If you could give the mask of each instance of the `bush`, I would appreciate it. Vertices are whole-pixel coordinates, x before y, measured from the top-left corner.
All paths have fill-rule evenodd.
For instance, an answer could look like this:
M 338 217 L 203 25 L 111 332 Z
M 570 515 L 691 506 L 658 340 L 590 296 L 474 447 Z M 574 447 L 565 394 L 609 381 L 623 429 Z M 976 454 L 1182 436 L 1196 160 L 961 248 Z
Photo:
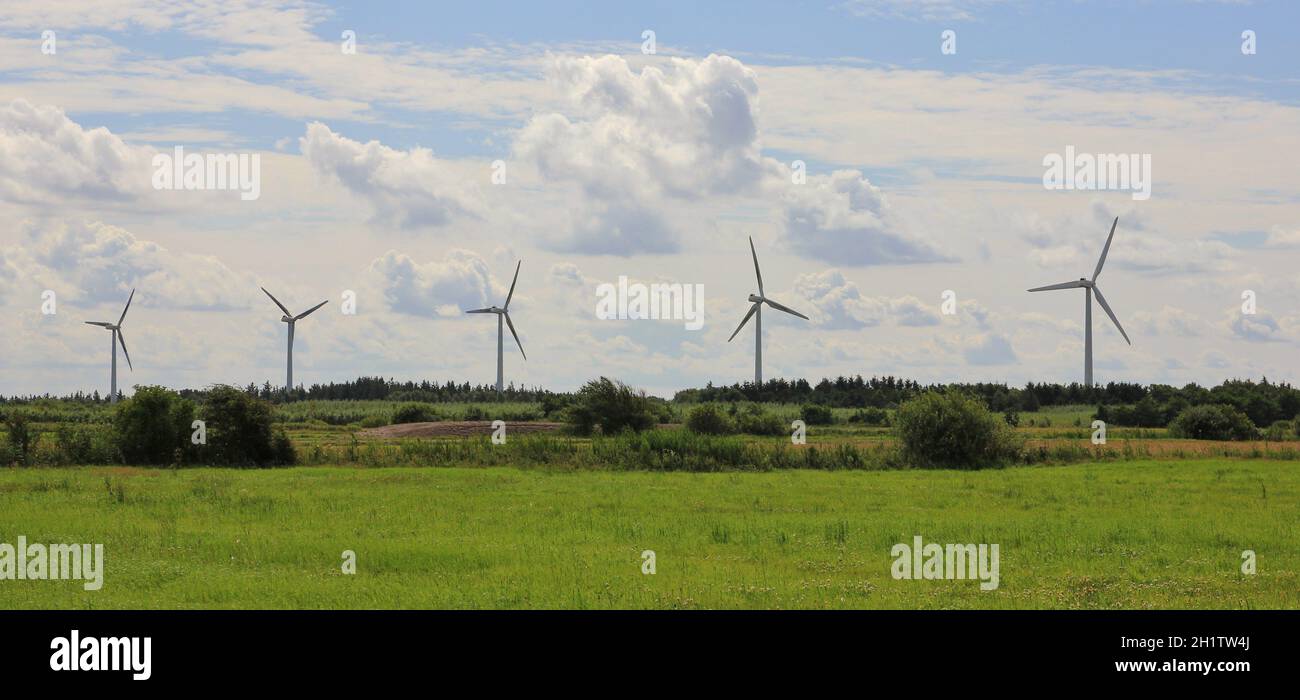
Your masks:
M 1013 432 L 1001 417 L 989 411 L 979 399 L 958 391 L 949 390 L 944 392 L 929 391 L 900 405 L 894 416 L 894 424 L 904 456 L 920 467 L 946 467 L 970 469 L 998 465 L 1015 459 L 1019 452 Z
M 1294 433 L 1295 427 L 1292 421 L 1284 420 L 1278 420 L 1261 432 L 1263 439 L 1270 441 L 1284 441 L 1289 439 Z
M 713 435 L 724 435 L 733 433 L 737 430 L 734 422 L 718 405 L 709 403 L 697 406 L 691 410 L 686 422 L 686 428 L 692 432 Z
M 780 417 L 763 409 L 760 404 L 749 404 L 735 415 L 734 419 L 737 432 L 754 435 L 782 435 L 786 433 L 787 427 Z
M 1229 405 L 1221 404 L 1207 404 L 1188 408 L 1181 412 L 1169 426 L 1169 433 L 1175 437 L 1208 440 L 1248 440 L 1257 437 L 1257 431 L 1246 414 Z
M 543 418 L 551 418 L 554 416 L 560 416 L 569 404 L 569 398 L 563 395 L 547 394 L 542 397 L 540 405 Z
M 194 446 L 190 438 L 195 414 L 195 405 L 174 392 L 159 386 L 138 386 L 134 395 L 118 404 L 112 418 L 112 433 L 118 452 L 127 464 L 169 464 L 175 461 L 176 451 L 180 450 L 182 460 L 194 455 Z
M 437 414 L 433 407 L 427 404 L 417 403 L 409 403 L 401 406 L 394 411 L 391 420 L 391 424 L 401 424 L 425 422 L 432 422 L 438 419 Z
M 11 454 L 10 461 L 19 464 L 28 464 L 31 457 L 31 453 L 40 438 L 40 433 L 31 423 L 26 413 L 18 410 L 13 410 L 7 413 L 5 420 Z
M 642 431 L 655 426 L 656 412 L 643 392 L 636 391 L 621 382 L 602 377 L 600 379 L 587 382 L 578 392 L 565 414 L 566 420 L 577 434 L 589 434 L 598 426 L 603 434 L 612 435 L 624 430 Z
M 293 464 L 297 459 L 291 442 L 281 429 L 272 425 L 272 407 L 269 402 L 255 398 L 231 386 L 217 386 L 210 391 L 202 409 L 202 417 L 205 422 L 207 442 L 201 453 L 209 463 L 237 466 L 269 466 Z
M 801 412 L 801 419 L 808 425 L 830 425 L 833 421 L 833 414 L 831 408 L 826 406 L 814 404 L 803 405 Z
M 1004 422 L 1010 427 L 1014 428 L 1019 426 L 1020 421 L 1020 417 L 1018 413 L 1008 409 L 1003 415 Z M 1076 419 L 1076 425 L 1079 423 Z
M 390 420 L 382 415 L 378 414 L 365 417 L 359 421 L 358 425 L 362 428 L 376 428 L 383 427 L 390 424 Z M 329 425 L 321 421 L 311 421 L 311 423 L 319 423 L 323 425 Z
M 848 419 L 850 423 L 858 423 L 869 426 L 885 426 L 889 424 L 889 413 L 884 409 L 876 407 L 867 407 L 854 412 Z
M 56 431 L 56 440 L 57 458 L 60 463 L 71 465 L 106 464 L 115 461 L 118 456 L 117 448 L 112 438 L 104 431 L 96 427 L 61 424 Z

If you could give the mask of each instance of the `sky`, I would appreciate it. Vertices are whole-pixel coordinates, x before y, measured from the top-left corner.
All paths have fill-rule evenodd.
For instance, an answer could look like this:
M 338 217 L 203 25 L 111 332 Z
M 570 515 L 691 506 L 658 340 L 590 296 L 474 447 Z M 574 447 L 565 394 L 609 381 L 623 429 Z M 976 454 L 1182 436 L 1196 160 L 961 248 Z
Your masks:
M 1300 10 L 1293 2 L 1116 2 L 960 0 L 698 3 L 151 2 L 7 0 L 0 15 L 0 395 L 108 390 L 110 334 L 83 321 L 116 321 L 133 288 L 136 295 L 122 327 L 133 367 L 119 354 L 119 386 L 284 382 L 286 328 L 263 286 L 295 313 L 329 302 L 296 325 L 293 380 L 306 385 L 368 376 L 484 383 L 495 381 L 495 319 L 463 311 L 504 303 L 517 263 L 521 273 L 509 308 L 527 358 L 505 338 L 505 381 L 566 391 L 604 374 L 662 396 L 682 388 L 751 380 L 754 369 L 753 322 L 729 341 L 758 290 L 748 244 L 752 236 L 768 296 L 809 317 L 805 321 L 768 308 L 762 315 L 764 377 L 902 376 L 923 381 L 1081 382 L 1085 295 L 1078 289 L 1030 294 L 1026 289 L 1091 276 L 1114 219 L 1119 222 L 1099 284 L 1132 345 L 1094 305 L 1095 380 L 1179 384 L 1249 377 L 1296 382 L 1300 315 L 1300 42 L 1293 37 Z M 599 289 L 622 278 L 634 284 L 702 285 L 704 321 L 601 318 Z M 257 198 L 214 187 L 176 188 L 159 179 L 157 155 L 258 156 Z M 1150 188 L 1047 187 L 1049 158 L 1066 154 L 1133 155 Z

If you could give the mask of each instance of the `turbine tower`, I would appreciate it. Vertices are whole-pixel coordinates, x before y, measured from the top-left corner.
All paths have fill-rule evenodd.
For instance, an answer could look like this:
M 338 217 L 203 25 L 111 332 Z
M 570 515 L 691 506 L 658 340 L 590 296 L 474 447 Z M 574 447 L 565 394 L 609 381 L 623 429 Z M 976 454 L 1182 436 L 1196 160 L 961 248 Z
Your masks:
M 293 365 L 292 356 L 296 322 L 306 317 L 326 304 L 328 300 L 322 302 L 302 313 L 297 315 L 292 315 L 286 307 L 268 291 L 263 286 L 262 291 L 282 310 L 283 314 L 281 321 L 288 324 L 287 339 L 287 369 L 285 389 L 286 396 L 291 393 L 293 386 Z
M 86 324 L 103 327 L 111 332 L 110 346 L 111 358 L 111 380 L 110 403 L 117 403 L 117 379 L 116 375 L 117 367 L 116 353 L 117 345 L 121 344 L 122 349 L 128 363 L 128 367 L 133 371 L 125 343 L 121 333 L 121 326 L 134 295 L 134 288 L 132 290 L 125 307 L 117 323 L 85 321 Z
M 490 313 L 496 314 L 498 318 L 498 337 L 496 389 L 500 397 L 503 391 L 503 322 L 508 327 L 517 344 L 524 359 L 526 362 L 526 355 L 508 313 L 508 308 L 514 291 L 522 261 L 518 261 L 513 280 L 503 307 L 492 306 L 485 308 L 466 311 L 473 314 Z
M 756 340 L 755 353 L 755 376 L 754 381 L 756 386 L 762 386 L 762 345 L 761 308 L 762 304 L 767 304 L 773 308 L 804 319 L 809 321 L 808 317 L 765 296 L 761 274 L 752 238 L 750 236 L 749 241 L 755 269 L 759 291 L 758 295 L 750 294 L 748 300 L 752 302 L 752 306 L 728 341 L 729 342 L 736 336 L 752 316 L 755 317 L 756 325 L 755 336 Z
M 1119 321 L 1096 283 L 1097 278 L 1102 270 L 1113 238 L 1118 221 L 1116 217 L 1091 279 L 1081 278 L 1079 280 L 1029 289 L 1032 292 L 1078 288 L 1085 288 L 1085 358 L 1084 362 L 1085 386 L 1093 387 L 1092 299 L 1094 295 L 1101 306 L 1130 346 L 1131 342 Z

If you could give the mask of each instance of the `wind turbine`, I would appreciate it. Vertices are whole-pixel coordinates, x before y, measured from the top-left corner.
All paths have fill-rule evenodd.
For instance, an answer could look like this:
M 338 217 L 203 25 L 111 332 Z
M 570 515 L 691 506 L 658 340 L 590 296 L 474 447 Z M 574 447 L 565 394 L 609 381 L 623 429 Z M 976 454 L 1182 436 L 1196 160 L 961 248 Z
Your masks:
M 1027 291 L 1032 292 L 1077 288 L 1085 288 L 1085 386 L 1089 387 L 1093 386 L 1092 329 L 1092 300 L 1094 293 L 1101 306 L 1130 346 L 1131 342 L 1119 321 L 1096 283 L 1097 278 L 1102 270 L 1113 238 L 1118 221 L 1116 217 L 1098 261 L 1091 280 L 1084 278 L 1073 281 L 1030 289 Z
M 749 241 L 755 269 L 759 291 L 758 295 L 750 294 L 748 300 L 753 303 L 750 309 L 728 341 L 729 342 L 736 336 L 752 316 L 755 317 L 756 325 L 755 335 L 756 339 L 755 362 L 755 385 L 762 386 L 762 349 L 761 306 L 765 303 L 773 308 L 804 319 L 809 321 L 808 317 L 765 296 L 761 274 L 752 238 L 750 236 Z
M 506 301 L 502 307 L 495 306 L 467 311 L 466 313 L 492 313 L 498 315 L 498 340 L 496 389 L 499 396 L 503 391 L 503 319 L 505 325 L 509 327 L 511 333 L 519 347 L 525 361 L 526 355 L 508 313 L 508 308 L 517 280 L 522 261 L 519 260 Z
M 302 313 L 295 316 L 290 313 L 288 309 L 265 288 L 261 288 L 264 293 L 282 310 L 283 314 L 281 321 L 288 324 L 287 341 L 287 370 L 285 390 L 287 396 L 293 389 L 293 369 L 292 354 L 296 322 L 306 317 L 326 304 L 328 299 Z
M 85 321 L 86 324 L 103 327 L 111 332 L 110 346 L 111 350 L 111 384 L 110 403 L 117 403 L 117 380 L 116 376 L 117 366 L 116 353 L 117 345 L 120 343 L 130 369 L 133 370 L 124 340 L 121 334 L 121 326 L 134 295 L 133 288 L 117 324 L 102 322 Z

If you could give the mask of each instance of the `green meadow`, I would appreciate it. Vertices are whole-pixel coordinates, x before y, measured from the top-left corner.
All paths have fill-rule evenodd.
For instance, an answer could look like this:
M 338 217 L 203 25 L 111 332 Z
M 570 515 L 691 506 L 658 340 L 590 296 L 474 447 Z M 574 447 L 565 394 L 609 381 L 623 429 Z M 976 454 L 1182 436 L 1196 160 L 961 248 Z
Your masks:
M 227 608 L 1300 608 L 1300 461 L 1220 458 L 1198 460 L 1139 460 L 982 470 L 648 472 L 502 467 L 399 468 L 309 467 L 263 470 L 86 467 L 0 469 L 0 542 L 104 543 L 104 588 L 88 593 L 78 581 L 0 581 L 0 609 Z M 985 592 L 972 580 L 894 580 L 890 548 L 919 534 L 930 543 L 999 543 L 999 589 Z M 1257 574 L 1241 573 L 1243 550 L 1257 555 Z M 343 551 L 356 555 L 356 574 L 342 573 Z M 642 552 L 655 552 L 655 574 L 643 574 Z

